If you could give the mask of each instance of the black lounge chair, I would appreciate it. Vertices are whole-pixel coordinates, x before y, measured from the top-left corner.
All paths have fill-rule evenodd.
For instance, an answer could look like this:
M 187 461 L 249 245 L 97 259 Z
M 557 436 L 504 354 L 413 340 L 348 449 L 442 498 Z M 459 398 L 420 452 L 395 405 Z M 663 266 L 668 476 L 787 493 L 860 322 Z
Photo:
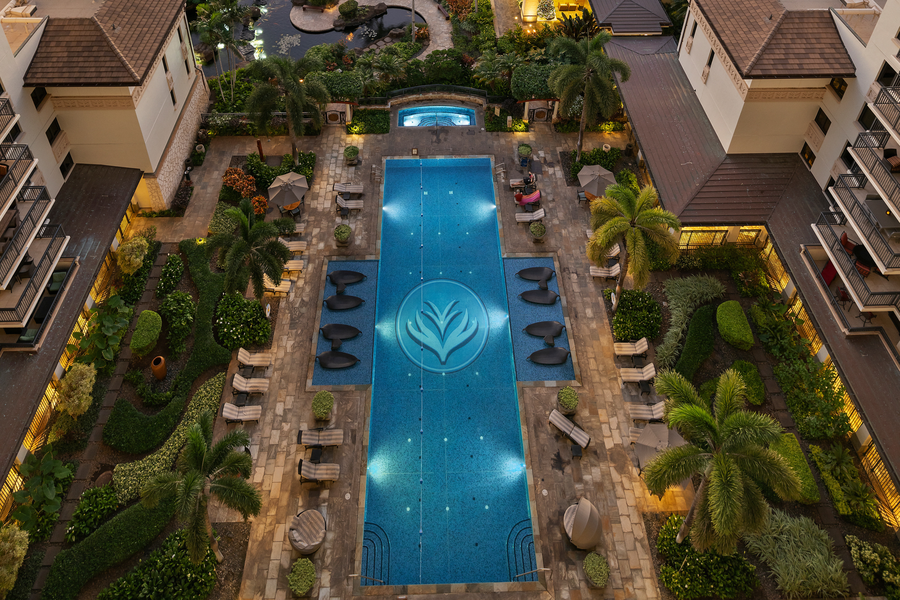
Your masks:
M 358 272 L 352 271 L 339 270 L 328 274 L 328 278 L 336 287 L 336 292 L 339 294 L 345 290 L 347 285 L 361 281 L 367 277 L 363 274 Z
M 559 296 L 557 293 L 551 290 L 529 290 L 518 295 L 525 301 L 537 304 L 551 305 L 556 303 Z
M 533 267 L 519 271 L 517 274 L 520 278 L 531 281 L 538 281 L 540 290 L 548 290 L 547 282 L 553 277 L 555 271 L 547 267 Z
M 544 365 L 557 365 L 565 363 L 568 359 L 570 353 L 567 348 L 553 347 L 551 348 L 544 348 L 533 353 L 527 358 L 532 362 Z
M 523 331 L 531 335 L 544 338 L 545 343 L 550 346 L 554 346 L 554 338 L 561 334 L 565 326 L 556 321 L 543 321 L 528 325 Z
M 364 300 L 356 296 L 340 295 L 334 295 L 325 299 L 325 303 L 328 308 L 332 310 L 345 310 L 354 308 L 362 304 Z
M 350 354 L 342 352 L 326 351 L 319 355 L 317 359 L 322 367 L 326 369 L 338 369 L 347 368 L 353 366 L 360 361 L 358 358 Z
M 335 351 L 339 349 L 343 340 L 354 338 L 362 332 L 353 326 L 342 324 L 328 324 L 319 329 L 325 339 L 332 341 L 332 345 L 331 350 Z

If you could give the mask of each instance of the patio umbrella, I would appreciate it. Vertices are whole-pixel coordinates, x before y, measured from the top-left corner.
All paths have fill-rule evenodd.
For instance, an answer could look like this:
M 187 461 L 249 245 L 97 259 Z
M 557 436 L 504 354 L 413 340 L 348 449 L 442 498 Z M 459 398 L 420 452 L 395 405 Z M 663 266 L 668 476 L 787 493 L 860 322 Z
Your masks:
M 582 168 L 578 175 L 579 183 L 583 190 L 597 196 L 603 196 L 607 186 L 617 183 L 613 174 L 606 169 L 598 165 L 589 165 Z
M 290 172 L 286 174 L 278 176 L 268 188 L 269 194 L 269 202 L 282 207 L 289 205 L 302 200 L 309 187 L 306 177 L 293 172 Z
M 564 514 L 564 527 L 568 536 L 574 545 L 581 549 L 592 549 L 600 542 L 601 532 L 601 521 L 599 513 L 595 506 L 585 498 L 581 498 L 577 504 L 569 507 Z
M 686 442 L 675 429 L 669 429 L 664 423 L 652 423 L 645 427 L 635 444 L 635 450 L 638 457 L 640 468 L 642 469 L 661 452 L 670 447 L 676 447 L 686 444 Z

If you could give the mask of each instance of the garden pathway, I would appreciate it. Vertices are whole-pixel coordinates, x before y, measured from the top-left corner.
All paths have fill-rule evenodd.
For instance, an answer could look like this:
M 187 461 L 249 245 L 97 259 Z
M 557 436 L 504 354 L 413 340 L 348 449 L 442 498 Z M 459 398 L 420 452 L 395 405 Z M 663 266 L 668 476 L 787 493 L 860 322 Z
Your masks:
M 497 38 L 521 24 L 521 11 L 517 0 L 491 0 L 494 17 L 494 27 Z
M 612 573 L 608 590 L 615 599 L 660 597 L 641 513 L 659 510 L 686 510 L 691 495 L 673 491 L 661 501 L 650 497 L 642 484 L 630 446 L 626 401 L 640 399 L 634 390 L 624 389 L 615 367 L 609 323 L 601 293 L 604 283 L 586 277 L 589 265 L 584 253 L 587 208 L 575 202 L 575 189 L 566 187 L 558 158 L 559 152 L 573 149 L 576 135 L 556 135 L 548 125 L 538 125 L 533 132 L 522 134 L 487 133 L 467 128 L 394 130 L 388 135 L 347 136 L 341 128 L 327 127 L 319 138 L 303 138 L 301 150 L 317 152 L 315 183 L 307 194 L 305 239 L 310 243 L 305 285 L 297 285 L 281 303 L 274 335 L 275 362 L 267 374 L 271 379 L 269 391 L 262 400 L 263 418 L 259 424 L 249 424 L 254 460 L 253 482 L 262 488 L 263 512 L 253 521 L 240 598 L 288 599 L 287 574 L 297 556 L 285 538 L 293 514 L 312 507 L 325 513 L 329 529 L 324 546 L 312 557 L 318 572 L 313 598 L 349 598 L 358 584 L 354 561 L 361 533 L 359 519 L 365 475 L 368 389 L 364 386 L 336 392 L 336 406 L 331 425 L 345 429 L 345 445 L 327 452 L 324 460 L 341 464 L 341 478 L 328 488 L 299 483 L 295 476 L 300 451 L 294 442 L 298 429 L 313 425 L 310 385 L 317 313 L 323 294 L 328 259 L 345 256 L 361 259 L 377 257 L 380 186 L 369 180 L 372 164 L 381 167 L 384 156 L 409 155 L 410 148 L 418 148 L 419 155 L 493 155 L 496 163 L 515 164 L 514 153 L 518 142 L 529 142 L 536 150 L 535 172 L 546 200 L 548 235 L 540 251 L 554 253 L 580 374 L 580 402 L 575 420 L 594 437 L 581 460 L 573 460 L 569 443 L 546 423 L 555 401 L 556 387 L 520 387 L 537 550 L 546 569 L 545 580 L 549 597 L 576 600 L 597 595 L 587 589 L 580 564 L 585 553 L 571 546 L 561 528 L 562 513 L 581 496 L 589 497 L 603 516 L 604 536 L 600 550 L 610 561 Z M 349 218 L 355 234 L 350 248 L 335 248 L 332 231 L 341 218 L 334 213 L 332 183 L 348 180 L 366 185 L 366 210 Z M 506 255 L 536 252 L 524 229 L 515 225 L 513 203 L 499 202 Z M 486 597 L 495 590 L 494 584 L 429 586 L 433 592 L 468 592 L 466 597 Z M 349 144 L 360 146 L 361 166 L 344 166 L 341 151 Z M 213 522 L 232 521 L 241 517 L 214 507 Z M 607 140 L 599 134 L 587 134 L 586 148 L 594 148 Z M 495 182 L 500 199 L 509 196 L 506 176 Z M 514 598 L 547 598 L 547 592 L 518 592 Z M 247 142 L 233 138 L 235 155 L 246 153 Z M 219 419 L 217 436 L 227 428 Z

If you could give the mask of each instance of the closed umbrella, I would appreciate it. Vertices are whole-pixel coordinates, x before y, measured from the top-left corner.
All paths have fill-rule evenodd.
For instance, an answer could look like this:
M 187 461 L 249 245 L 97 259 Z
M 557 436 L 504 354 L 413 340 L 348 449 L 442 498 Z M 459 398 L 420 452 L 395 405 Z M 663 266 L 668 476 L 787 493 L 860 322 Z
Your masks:
M 282 207 L 301 201 L 309 187 L 306 177 L 293 172 L 290 172 L 286 174 L 278 176 L 268 188 L 269 196 L 269 202 Z
M 670 447 L 677 447 L 685 444 L 685 441 L 675 429 L 669 429 L 664 423 L 652 423 L 644 428 L 639 438 L 635 443 L 635 450 L 638 457 L 640 468 L 642 469 L 661 452 Z
M 616 183 L 614 175 L 606 169 L 598 165 L 586 165 L 578 174 L 579 183 L 583 190 L 596 196 L 601 196 L 605 194 L 606 187 Z
M 602 532 L 600 515 L 595 506 L 584 497 L 577 504 L 569 507 L 564 514 L 564 527 L 569 538 L 576 547 L 586 550 L 592 549 L 599 544 Z

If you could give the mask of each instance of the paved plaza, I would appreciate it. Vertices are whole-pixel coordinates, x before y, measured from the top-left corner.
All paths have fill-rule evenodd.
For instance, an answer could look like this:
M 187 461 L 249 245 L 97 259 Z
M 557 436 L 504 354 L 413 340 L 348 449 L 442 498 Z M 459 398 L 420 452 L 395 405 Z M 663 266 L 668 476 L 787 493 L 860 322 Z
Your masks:
M 277 358 L 266 374 L 270 379 L 269 392 L 262 398 L 263 418 L 258 424 L 249 424 L 254 462 L 252 481 L 263 490 L 263 511 L 253 521 L 240 598 L 284 600 L 291 597 L 286 576 L 299 554 L 289 545 L 286 534 L 293 514 L 314 507 L 326 516 L 328 533 L 323 547 L 311 557 L 317 568 L 317 582 L 311 597 L 322 599 L 405 593 L 412 599 L 439 592 L 449 597 L 481 597 L 505 591 L 508 598 L 580 598 L 657 599 L 657 583 L 642 518 L 644 511 L 685 511 L 691 498 L 680 490 L 671 492 L 661 501 L 648 495 L 640 479 L 629 435 L 628 401 L 641 401 L 635 385 L 624 386 L 617 375 L 607 312 L 601 296 L 606 282 L 588 277 L 589 263 L 584 254 L 588 208 L 576 202 L 575 188 L 566 186 L 558 155 L 574 148 L 576 136 L 556 134 L 549 124 L 536 124 L 530 133 L 488 133 L 478 128 L 395 128 L 387 135 L 349 136 L 340 127 L 327 127 L 318 138 L 302 138 L 300 148 L 318 154 L 315 176 L 301 221 L 309 247 L 306 268 L 286 298 L 266 302 L 280 302 L 273 346 Z M 569 442 L 547 423 L 558 387 L 518 384 L 537 557 L 543 568 L 539 584 L 463 584 L 384 588 L 360 585 L 358 565 L 365 483 L 368 385 L 335 391 L 336 402 L 330 425 L 345 430 L 344 445 L 327 450 L 326 460 L 341 464 L 340 480 L 327 487 L 297 481 L 297 462 L 305 451 L 295 443 L 298 429 L 316 426 L 311 409 L 313 360 L 327 261 L 336 258 L 374 259 L 379 257 L 379 217 L 382 186 L 372 178 L 372 167 L 382 168 L 384 157 L 409 156 L 415 147 L 419 156 L 487 155 L 507 167 L 507 173 L 495 176 L 504 256 L 543 254 L 555 258 L 576 369 L 580 402 L 574 420 L 594 438 L 582 458 L 573 458 Z M 223 173 L 232 157 L 256 150 L 253 137 L 214 139 L 205 164 L 193 171 L 196 192 L 184 219 L 152 219 L 163 242 L 205 235 Z M 570 544 L 562 528 L 564 509 L 586 496 L 601 512 L 604 532 L 600 550 L 611 565 L 610 583 L 605 590 L 589 590 L 580 564 L 585 554 Z M 524 226 L 516 225 L 507 178 L 521 176 L 514 155 L 521 142 L 532 144 L 548 229 L 544 244 L 533 245 Z M 343 181 L 364 184 L 365 209 L 348 218 L 354 233 L 350 248 L 336 248 L 331 231 L 342 219 L 335 211 L 332 184 Z M 586 149 L 609 143 L 624 147 L 625 136 L 586 134 Z M 287 138 L 262 139 L 265 151 L 274 156 L 290 150 Z M 359 146 L 361 162 L 357 167 L 345 166 L 342 153 L 346 145 Z M 240 520 L 240 516 L 216 507 L 213 522 Z M 217 436 L 226 430 L 219 418 Z

